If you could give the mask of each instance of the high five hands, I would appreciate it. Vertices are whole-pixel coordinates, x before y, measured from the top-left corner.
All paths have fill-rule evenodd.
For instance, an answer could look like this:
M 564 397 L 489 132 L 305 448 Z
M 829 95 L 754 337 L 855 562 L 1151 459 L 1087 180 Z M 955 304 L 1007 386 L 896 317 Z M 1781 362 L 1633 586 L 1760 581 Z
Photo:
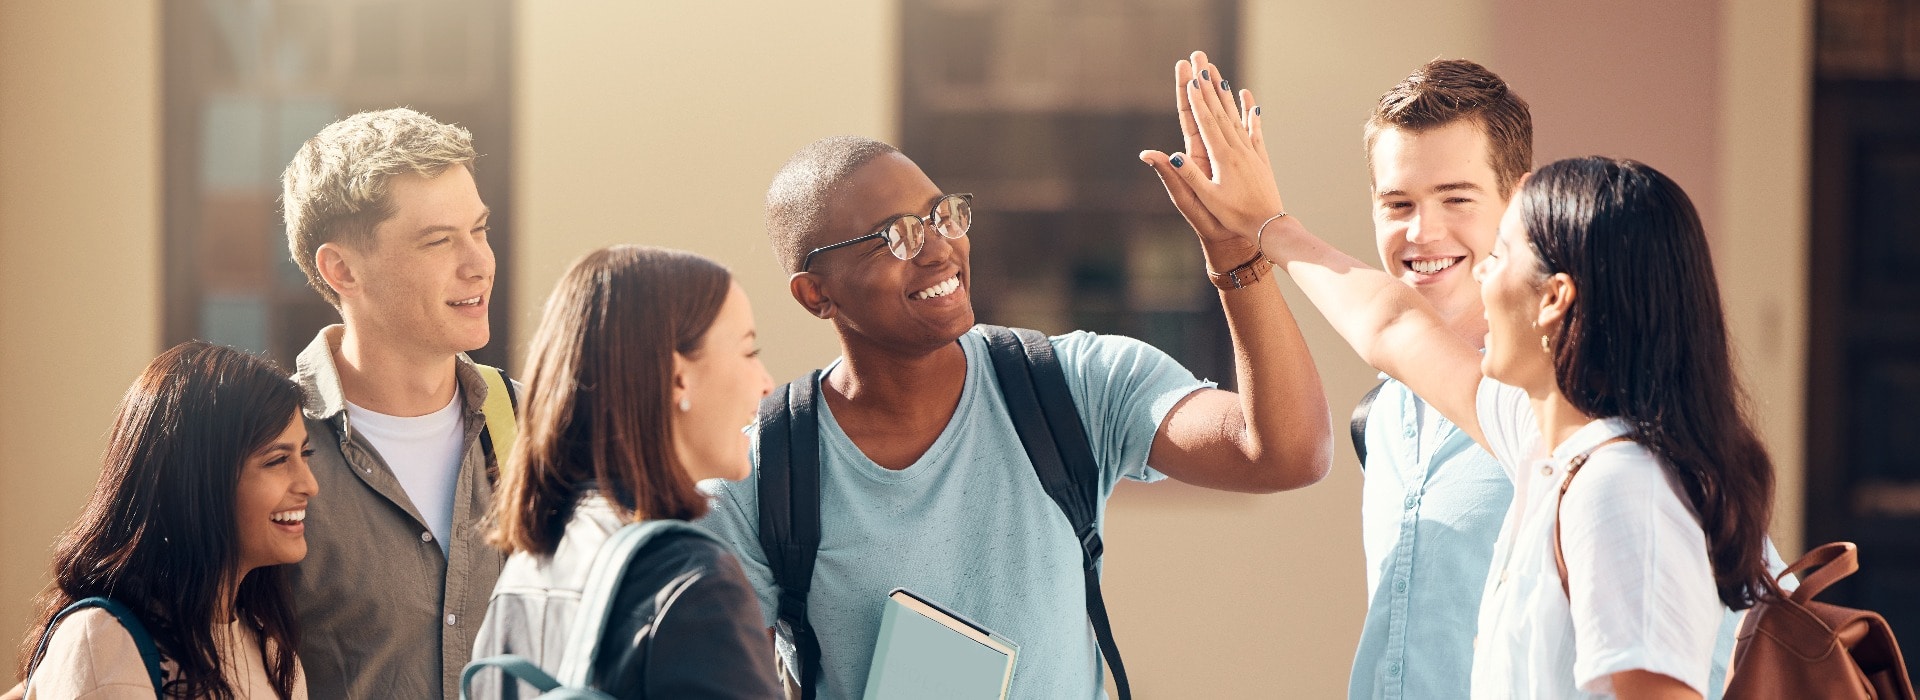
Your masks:
M 1226 270 L 1258 253 L 1257 232 L 1269 219 L 1284 212 L 1264 142 L 1260 111 L 1251 90 L 1240 90 L 1237 108 L 1228 82 L 1202 51 L 1176 63 L 1176 102 L 1186 151 L 1169 155 L 1159 151 L 1141 151 L 1139 158 L 1154 168 L 1174 203 L 1201 239 L 1210 270 Z

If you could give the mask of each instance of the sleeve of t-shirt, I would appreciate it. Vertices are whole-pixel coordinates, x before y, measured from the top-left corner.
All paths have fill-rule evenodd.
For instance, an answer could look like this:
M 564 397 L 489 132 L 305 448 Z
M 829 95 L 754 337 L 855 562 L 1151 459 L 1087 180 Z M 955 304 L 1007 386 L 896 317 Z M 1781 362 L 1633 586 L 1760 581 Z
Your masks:
M 753 468 L 748 478 L 736 482 L 714 479 L 702 482 L 699 487 L 709 498 L 709 512 L 694 523 L 715 535 L 730 547 L 757 598 L 765 627 L 773 627 L 776 622 L 778 593 L 759 538 L 757 487 L 759 472 L 758 447 L 758 423 L 749 429 Z
M 1123 477 L 1143 481 L 1155 481 L 1166 477 L 1146 463 L 1160 424 L 1176 404 L 1195 391 L 1216 386 L 1212 381 L 1202 381 L 1161 350 L 1133 338 L 1080 331 L 1051 338 L 1106 483 L 1109 487 Z
M 1561 543 L 1568 565 L 1575 647 L 1574 681 L 1584 693 L 1612 694 L 1611 674 L 1643 669 L 1678 679 L 1705 696 L 1711 669 L 1713 651 L 1723 614 L 1706 549 L 1704 532 L 1664 471 L 1637 445 L 1603 447 L 1577 475 L 1560 509 Z
M 44 657 L 33 673 L 25 695 L 26 700 L 152 700 L 155 690 L 132 637 L 109 612 L 91 607 L 71 614 L 56 627 Z
M 1538 431 L 1531 405 L 1524 390 L 1484 377 L 1477 391 L 1475 409 L 1482 433 L 1490 448 L 1490 452 L 1500 464 L 1510 480 L 1514 479 L 1522 460 L 1532 456 L 1531 442 L 1537 439 Z
M 712 700 L 760 700 L 780 697 L 771 645 L 763 627 L 756 624 L 761 617 L 745 609 L 754 605 L 754 595 L 734 558 L 718 553 L 699 579 L 688 585 L 657 620 L 656 643 L 650 647 L 645 675 L 646 697 Z

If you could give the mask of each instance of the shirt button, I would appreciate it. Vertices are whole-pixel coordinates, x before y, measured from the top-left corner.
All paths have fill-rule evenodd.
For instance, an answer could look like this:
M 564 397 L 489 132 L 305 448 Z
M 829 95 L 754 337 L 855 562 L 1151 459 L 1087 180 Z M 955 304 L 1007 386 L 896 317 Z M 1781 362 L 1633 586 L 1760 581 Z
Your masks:
M 1410 510 L 1416 507 L 1418 500 L 1417 496 L 1413 495 L 1408 495 L 1404 501 L 1405 508 Z
M 1543 464 L 1541 468 L 1541 474 L 1547 476 L 1551 476 L 1555 468 L 1550 464 Z
M 456 615 L 451 613 L 446 616 L 446 624 L 449 626 L 455 626 L 457 619 Z
M 1401 672 L 1401 665 L 1398 661 L 1390 663 L 1387 670 L 1389 676 L 1398 677 Z
M 1403 434 L 1406 438 L 1413 438 L 1416 434 L 1416 427 L 1409 425 L 1404 428 Z
M 1404 593 L 1407 589 L 1407 582 L 1403 579 L 1395 581 L 1394 590 L 1398 593 Z
M 424 531 L 420 534 L 420 538 L 422 542 L 431 542 L 433 538 L 431 531 Z

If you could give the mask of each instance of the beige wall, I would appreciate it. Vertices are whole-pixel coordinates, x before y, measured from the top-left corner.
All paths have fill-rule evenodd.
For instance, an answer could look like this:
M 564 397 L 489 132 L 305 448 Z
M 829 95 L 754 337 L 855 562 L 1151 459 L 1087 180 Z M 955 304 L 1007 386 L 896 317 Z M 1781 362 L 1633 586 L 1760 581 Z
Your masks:
M 1808 336 L 1808 256 L 1811 243 L 1809 217 L 1813 17 L 1811 0 L 1725 0 L 1720 18 L 1719 99 L 1716 140 L 1721 206 L 1714 251 L 1735 350 L 1752 403 L 1753 414 L 1774 459 L 1778 476 L 1772 534 L 1788 562 L 1805 550 L 1805 388 Z
M 837 355 L 831 328 L 794 304 L 762 234 L 761 213 L 766 185 L 789 154 L 819 137 L 854 133 L 891 140 L 896 132 L 896 5 L 886 0 L 859 0 L 836 4 L 831 11 L 805 3 L 756 4 L 751 8 L 723 3 L 663 2 L 522 3 L 516 8 L 515 183 L 515 335 L 509 353 L 518 363 L 550 287 L 573 259 L 597 247 L 623 242 L 685 248 L 729 264 L 753 301 L 769 369 L 782 382 Z
M 91 0 L 82 2 L 0 2 L 0 680 L 13 676 L 13 644 L 27 624 L 29 601 L 43 586 L 52 542 L 79 511 L 95 479 L 104 442 L 119 397 L 158 349 L 160 320 L 159 33 L 157 3 Z

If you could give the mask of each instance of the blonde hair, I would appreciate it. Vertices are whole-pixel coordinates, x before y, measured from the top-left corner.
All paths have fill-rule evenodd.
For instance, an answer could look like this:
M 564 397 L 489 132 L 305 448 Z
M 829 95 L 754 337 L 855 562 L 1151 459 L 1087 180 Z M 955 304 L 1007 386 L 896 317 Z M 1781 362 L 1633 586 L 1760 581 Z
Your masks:
M 370 242 L 374 228 L 395 213 L 388 196 L 392 176 L 411 172 L 431 179 L 455 164 L 472 169 L 476 156 L 469 131 L 456 125 L 444 124 L 409 108 L 362 112 L 332 123 L 302 145 L 282 175 L 282 204 L 290 253 L 313 287 L 331 304 L 339 305 L 339 297 L 317 272 L 315 258 L 318 247 L 333 240 L 353 244 Z

